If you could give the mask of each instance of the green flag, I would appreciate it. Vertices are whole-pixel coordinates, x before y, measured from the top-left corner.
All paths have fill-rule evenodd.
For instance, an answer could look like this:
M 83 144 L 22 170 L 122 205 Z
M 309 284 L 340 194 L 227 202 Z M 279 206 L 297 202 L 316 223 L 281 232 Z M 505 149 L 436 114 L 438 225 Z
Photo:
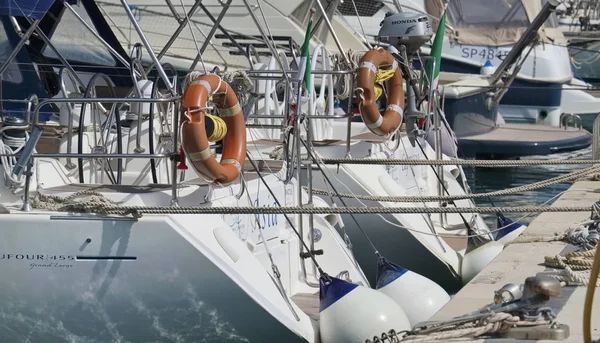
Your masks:
M 432 64 L 431 60 L 428 61 L 426 67 L 426 75 L 425 79 L 428 85 L 431 85 L 430 89 L 437 89 L 438 85 L 440 68 L 441 60 L 442 48 L 445 30 L 446 14 L 446 6 L 440 19 L 438 27 L 436 33 L 432 46 L 430 55 L 435 58 L 435 68 L 433 76 L 431 83 L 427 82 L 431 76 Z
M 301 48 L 301 63 L 305 63 L 306 67 L 304 77 L 304 85 L 308 93 L 310 93 L 310 83 L 311 71 L 310 48 L 310 32 L 312 31 L 312 27 L 313 23 L 311 19 L 308 23 L 306 32 L 304 42 Z

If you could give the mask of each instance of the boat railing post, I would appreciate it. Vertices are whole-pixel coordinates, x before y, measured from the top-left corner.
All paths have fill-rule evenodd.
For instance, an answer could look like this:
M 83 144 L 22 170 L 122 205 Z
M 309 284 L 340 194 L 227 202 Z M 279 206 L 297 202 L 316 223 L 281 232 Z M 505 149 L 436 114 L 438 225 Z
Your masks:
M 225 3 L 221 2 L 223 8 L 220 13 L 213 25 L 207 36 L 206 36 L 202 46 L 201 47 L 191 66 L 189 72 L 193 71 L 207 47 L 218 28 L 221 22 L 228 10 L 231 4 L 232 0 L 228 0 Z
M 596 117 L 593 123 L 593 130 L 592 135 L 593 133 L 592 152 L 592 159 L 595 160 L 599 160 L 600 158 L 600 116 L 596 116 Z
M 181 103 L 178 101 L 174 103 L 172 119 L 172 135 L 173 153 L 173 157 L 171 161 L 171 194 L 172 192 L 171 206 L 178 207 L 179 205 L 177 191 L 177 164 L 178 162 L 176 156 L 180 156 L 178 152 L 180 148 L 179 145 L 179 139 L 178 135 L 179 131 L 179 116 L 181 109 Z M 177 87 L 177 79 L 176 76 L 173 80 L 173 88 Z M 185 159 L 185 156 L 181 157 Z
M 137 32 L 139 37 L 142 42 L 155 65 L 156 68 L 160 76 L 169 89 L 172 95 L 176 95 L 176 91 L 171 81 L 167 75 L 159 60 L 153 50 L 151 46 L 134 15 L 127 1 L 128 0 L 120 0 L 127 15 L 131 23 L 134 27 Z
M 302 140 L 301 136 L 302 132 L 301 127 L 302 127 L 303 119 L 309 119 L 307 118 L 302 118 L 302 86 L 304 79 L 304 72 L 306 67 L 306 63 L 300 63 L 298 70 L 294 78 L 297 87 L 296 98 L 296 108 L 294 122 L 294 136 L 296 147 L 296 167 L 297 189 L 297 195 L 298 207 L 304 207 L 303 201 L 302 172 L 303 163 L 302 156 Z M 305 252 L 303 241 L 305 239 L 303 221 L 303 214 L 297 214 L 298 224 L 298 228 L 301 241 L 299 242 L 300 250 L 301 265 L 302 275 L 307 285 L 314 287 L 319 287 L 319 283 L 315 283 L 309 280 L 306 269 L 306 261 L 305 256 L 309 256 L 313 254 L 314 249 L 314 245 L 312 237 L 312 232 L 310 232 L 311 245 L 309 247 L 312 251 Z M 308 163 L 306 168 L 310 169 L 312 167 L 312 163 Z M 313 190 L 309 190 L 309 201 L 312 200 L 310 196 Z M 311 220 L 309 215 L 309 225 Z M 312 186 L 311 182 L 308 186 Z M 307 174 L 311 172 L 308 170 Z
M 348 65 L 352 65 L 338 37 L 334 29 L 326 11 L 323 6 L 320 0 L 316 0 L 316 2 L 318 6 L 321 13 L 323 19 L 328 27 L 333 39 L 345 61 Z
M 352 123 L 352 119 L 353 117 L 352 112 L 353 108 L 352 107 L 354 92 L 351 91 L 349 95 L 348 101 L 347 114 L 348 115 L 347 122 L 347 130 L 346 145 L 346 149 L 345 158 L 351 158 L 351 149 L 352 127 L 351 129 Z M 352 88 L 354 84 L 355 75 L 353 72 L 350 77 L 350 84 Z
M 429 78 L 429 102 L 426 113 L 433 116 L 433 120 L 434 138 L 435 144 L 434 148 L 435 152 L 435 157 L 438 161 L 443 159 L 442 150 L 441 121 L 441 112 L 438 111 L 437 100 L 439 92 L 431 87 L 435 76 L 436 62 L 435 58 L 431 58 L 431 70 L 429 75 L 426 76 Z M 437 180 L 437 196 L 443 196 L 445 187 L 444 182 L 444 171 L 442 165 L 436 166 Z M 446 220 L 446 215 L 443 213 L 439 213 L 440 226 L 443 227 Z M 438 204 L 439 208 L 443 206 L 443 202 L 439 199 Z
M 0 76 L 5 72 L 21 50 L 24 46 L 29 40 L 29 38 L 34 32 L 40 24 L 40 18 L 31 22 L 30 26 L 26 32 L 21 36 L 21 39 L 14 48 L 6 60 L 0 66 Z
M 43 130 L 39 125 L 34 125 L 28 140 L 22 150 L 18 160 L 12 171 L 17 177 L 21 177 L 25 168 L 25 177 L 23 201 L 22 211 L 29 212 L 32 210 L 29 198 L 31 178 L 33 174 L 34 158 L 33 154 L 43 132 Z

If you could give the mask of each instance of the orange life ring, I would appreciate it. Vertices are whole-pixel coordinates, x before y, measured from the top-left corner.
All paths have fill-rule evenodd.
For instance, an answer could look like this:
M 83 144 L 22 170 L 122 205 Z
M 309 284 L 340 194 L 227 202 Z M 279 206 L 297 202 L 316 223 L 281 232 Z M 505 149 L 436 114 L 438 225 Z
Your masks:
M 240 174 L 245 161 L 246 153 L 246 127 L 242 110 L 236 95 L 227 82 L 223 81 L 219 76 L 213 74 L 199 76 L 189 83 L 184 92 L 182 102 L 182 110 L 180 118 L 182 123 L 181 135 L 183 150 L 198 173 L 218 183 L 225 184 L 235 181 Z M 205 110 L 210 96 L 220 116 L 227 126 L 227 133 L 223 140 L 223 151 L 220 163 L 216 160 L 215 156 L 211 153 L 205 125 Z
M 395 59 L 389 52 L 382 48 L 378 47 L 371 50 L 366 53 L 361 60 L 357 77 L 357 87 L 355 91 L 358 101 L 358 105 L 361 116 L 368 128 L 374 133 L 380 136 L 384 136 L 388 134 L 393 133 L 400 127 L 402 120 L 404 105 L 404 95 L 402 75 Z M 374 90 L 375 78 L 378 68 L 386 65 L 390 66 L 395 71 L 391 79 L 385 82 L 387 90 L 387 103 L 386 110 L 383 116 L 380 113 L 376 102 Z

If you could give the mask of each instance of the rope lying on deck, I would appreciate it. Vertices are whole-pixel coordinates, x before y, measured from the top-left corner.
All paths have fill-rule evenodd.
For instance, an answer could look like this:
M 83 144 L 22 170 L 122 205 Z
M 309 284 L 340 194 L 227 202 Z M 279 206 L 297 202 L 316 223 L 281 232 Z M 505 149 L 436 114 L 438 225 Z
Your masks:
M 590 250 L 588 251 L 580 251 L 572 252 L 564 256 L 557 255 L 555 256 L 545 256 L 544 260 L 544 264 L 549 267 L 564 269 L 564 268 L 568 267 L 573 270 L 577 271 L 591 269 L 593 261 L 595 254 L 595 250 Z
M 581 225 L 573 228 L 569 228 L 561 237 L 557 235 L 555 240 L 565 241 L 570 244 L 583 247 L 591 250 L 570 252 L 565 256 L 558 255 L 554 256 L 545 256 L 544 261 L 545 266 L 557 269 L 544 271 L 537 274 L 552 277 L 569 285 L 579 285 L 588 286 L 590 278 L 590 270 L 592 267 L 596 249 L 594 248 L 598 242 L 597 237 L 593 239 L 586 225 Z M 595 224 L 595 219 L 590 222 Z

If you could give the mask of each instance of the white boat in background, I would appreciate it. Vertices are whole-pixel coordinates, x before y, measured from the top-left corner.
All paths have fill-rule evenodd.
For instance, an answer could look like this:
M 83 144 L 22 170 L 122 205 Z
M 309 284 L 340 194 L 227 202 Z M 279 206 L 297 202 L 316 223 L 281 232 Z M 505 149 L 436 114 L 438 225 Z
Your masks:
M 563 113 L 580 114 L 598 114 L 598 99 L 582 91 L 590 86 L 573 77 L 566 41 L 559 26 L 557 18 L 553 13 L 539 33 L 541 42 L 535 45 L 525 60 L 514 81 L 500 103 L 500 112 L 507 123 L 534 123 L 555 126 L 565 125 L 561 122 Z M 514 0 L 506 1 L 458 0 L 449 2 L 447 19 L 442 54 L 441 70 L 458 73 L 479 74 L 486 63 L 491 63 L 492 73 L 499 66 L 525 30 L 548 0 Z M 357 16 L 351 2 L 346 2 L 338 8 L 338 15 L 347 28 L 355 30 L 357 36 L 362 36 L 361 24 L 366 35 L 372 42 L 379 29 L 379 24 L 388 12 L 404 11 L 425 13 L 434 19 L 434 33 L 443 10 L 442 0 L 411 0 L 377 1 L 355 0 L 359 12 Z M 430 52 L 429 46 L 423 46 L 422 53 L 427 56 Z
M 3 97 L 2 105 L 12 104 L 3 117 L 1 143 L 5 154 L 3 175 L 6 182 L 0 186 L 0 264 L 6 278 L 0 279 L 0 304 L 6 310 L 0 330 L 4 342 L 20 342 L 41 337 L 47 342 L 70 340 L 97 341 L 129 341 L 134 340 L 229 341 L 344 342 L 365 340 L 395 330 L 409 330 L 419 320 L 420 301 L 429 301 L 432 291 L 449 298 L 443 290 L 429 280 L 385 262 L 392 276 L 381 290 L 372 289 L 348 246 L 333 226 L 336 217 L 328 214 L 288 215 L 266 212 L 269 207 L 293 207 L 310 200 L 315 207 L 328 204 L 304 191 L 298 181 L 303 158 L 298 153 L 294 176 L 289 162 L 267 158 L 273 144 L 250 141 L 234 135 L 223 137 L 249 153 L 238 160 L 240 177 L 227 184 L 218 183 L 201 168 L 195 154 L 178 151 L 179 139 L 189 142 L 191 136 L 178 121 L 197 115 L 217 126 L 218 120 L 208 115 L 208 104 L 189 105 L 188 89 L 202 87 L 219 113 L 229 110 L 216 99 L 220 94 L 204 79 L 192 74 L 180 89 L 177 77 L 171 78 L 159 62 L 149 80 L 144 79 L 140 44 L 129 57 L 120 46 L 110 46 L 115 37 L 93 1 L 74 6 L 66 2 L 38 1 L 26 12 L 0 9 L 1 30 L 6 34 L 4 43 L 15 50 L 0 68 L 11 71 L 2 81 L 12 98 Z M 136 30 L 153 61 L 158 61 L 139 26 Z M 123 9 L 134 26 L 138 24 L 130 6 L 123 0 Z M 239 103 L 235 104 L 235 120 L 245 119 Z M 399 305 L 398 300 L 409 296 L 413 302 Z M 164 86 L 153 88 L 160 78 Z M 215 152 L 218 159 L 227 153 Z M 29 39 L 28 49 L 21 50 Z

